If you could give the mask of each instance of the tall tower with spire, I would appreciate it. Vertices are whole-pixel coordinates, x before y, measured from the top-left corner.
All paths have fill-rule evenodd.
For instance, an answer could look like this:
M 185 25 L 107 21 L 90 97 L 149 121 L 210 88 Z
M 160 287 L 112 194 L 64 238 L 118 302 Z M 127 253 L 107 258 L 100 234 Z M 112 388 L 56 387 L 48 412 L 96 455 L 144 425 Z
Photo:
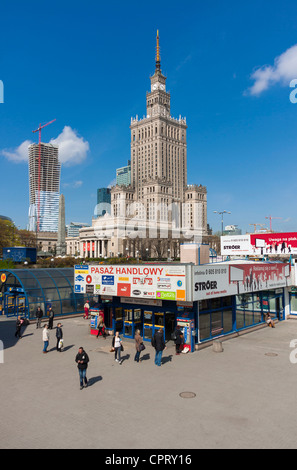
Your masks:
M 131 183 L 127 185 L 117 184 L 111 188 L 111 213 L 93 220 L 93 227 L 88 228 L 85 235 L 81 239 L 81 244 L 90 244 L 91 231 L 94 231 L 94 252 L 103 256 L 123 253 L 135 256 L 137 250 L 150 251 L 151 255 L 160 257 L 162 242 L 167 243 L 166 256 L 171 248 L 186 239 L 200 241 L 207 233 L 207 192 L 205 186 L 187 185 L 187 126 L 186 119 L 180 116 L 177 119 L 171 116 L 170 92 L 166 90 L 166 78 L 161 69 L 160 38 L 157 31 L 156 43 L 155 70 L 150 78 L 151 86 L 146 95 L 146 115 L 141 119 L 132 117 L 130 126 L 131 138 L 130 150 L 131 154 Z
M 136 192 L 137 199 L 140 200 L 145 196 L 144 185 L 148 182 L 156 181 L 161 181 L 171 186 L 173 201 L 182 202 L 184 197 L 184 192 L 187 185 L 187 142 L 186 135 L 187 127 L 185 118 L 174 119 L 170 114 L 170 93 L 166 91 L 166 79 L 161 70 L 161 62 L 159 38 L 159 32 L 157 32 L 157 39 L 155 65 L 155 73 L 150 77 L 151 85 L 151 91 L 146 94 L 146 116 L 139 121 L 138 116 L 131 120 L 131 180 Z

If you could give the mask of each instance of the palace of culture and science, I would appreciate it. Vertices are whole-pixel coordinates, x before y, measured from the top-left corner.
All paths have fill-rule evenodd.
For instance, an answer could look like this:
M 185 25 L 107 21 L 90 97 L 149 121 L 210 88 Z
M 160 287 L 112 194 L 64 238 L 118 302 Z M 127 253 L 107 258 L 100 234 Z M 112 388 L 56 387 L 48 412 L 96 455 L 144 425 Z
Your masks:
M 131 152 L 130 156 L 131 166 L 131 181 L 129 185 L 116 185 L 110 189 L 111 201 L 110 208 L 102 211 L 100 207 L 98 213 L 105 214 L 93 219 L 91 227 L 80 229 L 80 254 L 84 257 L 105 257 L 122 255 L 126 256 L 175 257 L 179 256 L 179 244 L 193 241 L 202 243 L 202 237 L 207 236 L 207 190 L 203 185 L 187 185 L 187 126 L 185 118 L 174 119 L 170 113 L 170 94 L 166 89 L 166 77 L 162 74 L 161 67 L 159 41 L 159 33 L 157 33 L 156 62 L 154 75 L 150 77 L 151 89 L 146 96 L 146 115 L 143 119 L 131 118 Z

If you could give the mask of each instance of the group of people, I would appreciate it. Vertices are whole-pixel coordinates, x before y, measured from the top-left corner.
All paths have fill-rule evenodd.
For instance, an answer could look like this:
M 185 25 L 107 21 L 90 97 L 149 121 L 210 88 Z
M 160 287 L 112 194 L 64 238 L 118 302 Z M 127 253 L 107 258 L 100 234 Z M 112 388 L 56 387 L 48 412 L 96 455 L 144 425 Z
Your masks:
M 43 316 L 43 312 L 40 306 L 38 306 L 36 312 L 35 316 L 36 318 L 36 329 L 40 328 L 41 327 L 41 323 Z M 54 312 L 52 308 L 53 307 L 49 307 L 48 312 L 48 327 L 49 329 L 53 329 Z
M 43 345 L 43 353 L 46 355 L 49 344 L 50 337 L 49 330 L 53 329 L 54 312 L 50 306 L 48 313 L 48 323 L 44 325 L 42 333 Z M 56 329 L 56 339 L 57 341 L 56 346 L 56 350 L 61 353 L 63 346 L 63 337 L 62 324 L 58 322 Z M 15 337 L 22 338 L 21 330 L 23 325 L 27 323 L 26 319 L 19 316 L 16 321 L 16 326 Z M 41 328 L 41 323 L 43 315 L 42 309 L 38 306 L 35 316 L 36 318 L 36 329 Z
M 151 344 L 155 350 L 155 361 L 154 361 L 157 366 L 161 366 L 163 351 L 167 349 L 164 338 L 164 333 L 163 328 L 160 327 L 154 334 L 151 340 Z M 123 345 L 118 330 L 112 340 L 112 346 L 111 351 L 115 353 L 115 361 L 122 365 L 121 352 L 123 349 Z M 135 345 L 136 351 L 134 361 L 138 363 L 140 362 L 140 353 L 146 349 L 144 344 L 143 339 L 140 334 L 140 330 L 137 329 L 134 337 L 135 341 Z M 179 355 L 182 349 L 183 345 L 183 334 L 179 326 L 178 326 L 174 334 L 175 338 L 176 354 Z
M 87 371 L 89 358 L 83 347 L 80 347 L 75 358 L 79 372 L 80 390 L 88 386 Z M 163 328 L 159 328 L 152 337 L 151 343 L 155 350 L 155 364 L 161 367 L 162 354 L 166 348 Z M 53 329 L 54 312 L 50 306 L 48 313 L 48 323 L 45 323 L 42 333 L 43 345 L 43 355 L 48 352 L 50 338 L 50 334 L 49 330 Z M 120 334 L 117 330 L 113 337 L 111 351 L 115 352 L 114 360 L 121 365 L 123 361 L 121 357 L 121 353 L 124 349 Z M 134 361 L 138 363 L 141 362 L 140 356 L 142 351 L 146 350 L 139 328 L 135 334 L 135 354 Z M 62 324 L 58 322 L 56 329 L 56 350 L 61 353 L 63 346 L 63 335 Z M 183 336 L 179 326 L 175 332 L 176 354 L 179 354 L 183 343 Z M 97 327 L 98 331 L 97 337 L 102 336 L 106 340 L 106 328 L 102 316 L 99 316 Z M 41 323 L 43 316 L 43 312 L 39 305 L 36 311 L 36 329 L 41 328 Z M 16 331 L 15 336 L 21 337 L 21 328 L 24 322 L 24 318 L 18 317 L 16 324 Z M 86 307 L 84 318 L 88 316 L 88 307 Z
M 62 324 L 58 322 L 56 329 L 56 348 L 57 352 L 61 352 L 63 347 L 63 335 Z M 45 355 L 48 351 L 49 341 L 50 339 L 49 328 L 48 324 L 45 324 L 43 328 L 42 336 L 44 345 L 43 350 L 43 352 Z

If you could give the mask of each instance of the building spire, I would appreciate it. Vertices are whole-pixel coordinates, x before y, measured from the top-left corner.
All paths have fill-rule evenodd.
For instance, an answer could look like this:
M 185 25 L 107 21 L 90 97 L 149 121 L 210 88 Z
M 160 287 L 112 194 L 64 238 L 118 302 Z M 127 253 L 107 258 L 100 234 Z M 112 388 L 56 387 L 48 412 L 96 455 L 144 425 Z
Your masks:
M 156 42 L 157 40 L 156 49 L 156 70 L 161 70 L 160 51 L 159 40 L 159 30 L 157 30 L 157 35 Z

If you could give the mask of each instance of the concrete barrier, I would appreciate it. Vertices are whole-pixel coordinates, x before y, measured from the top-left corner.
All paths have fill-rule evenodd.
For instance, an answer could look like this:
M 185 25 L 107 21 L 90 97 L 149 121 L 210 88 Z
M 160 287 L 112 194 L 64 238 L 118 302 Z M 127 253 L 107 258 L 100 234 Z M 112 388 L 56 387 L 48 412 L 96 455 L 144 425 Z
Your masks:
M 223 352 L 223 350 L 222 341 L 218 340 L 214 340 L 213 343 L 213 351 L 216 352 Z

